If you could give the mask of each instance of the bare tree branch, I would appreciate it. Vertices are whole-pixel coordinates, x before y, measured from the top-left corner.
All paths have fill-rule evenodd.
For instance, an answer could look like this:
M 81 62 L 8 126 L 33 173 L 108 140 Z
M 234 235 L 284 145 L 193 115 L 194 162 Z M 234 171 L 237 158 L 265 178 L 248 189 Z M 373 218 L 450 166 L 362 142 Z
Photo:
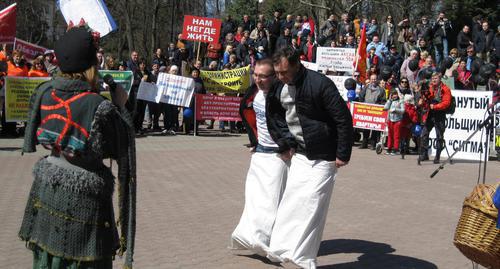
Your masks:
M 328 10 L 329 10 L 330 12 L 331 8 L 324 6 L 312 3 L 307 2 L 303 0 L 299 0 L 300 3 L 311 7 L 314 7 L 323 9 Z

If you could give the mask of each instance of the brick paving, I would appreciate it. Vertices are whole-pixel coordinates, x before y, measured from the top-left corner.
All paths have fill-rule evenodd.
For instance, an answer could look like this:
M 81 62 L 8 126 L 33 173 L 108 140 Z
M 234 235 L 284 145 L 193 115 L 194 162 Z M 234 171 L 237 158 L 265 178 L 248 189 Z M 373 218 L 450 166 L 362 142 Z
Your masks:
M 453 233 L 460 214 L 464 197 L 470 193 L 477 180 L 477 164 L 464 162 L 448 166 L 434 179 L 428 178 L 437 165 L 426 163 L 420 167 L 416 165 L 416 156 L 408 156 L 405 161 L 396 156 L 376 155 L 372 150 L 360 150 L 355 148 L 350 166 L 340 170 L 337 180 L 320 251 L 318 261 L 320 268 L 344 269 L 349 268 L 410 268 L 421 269 L 440 268 L 449 269 L 470 268 L 471 264 L 452 244 Z M 210 136 L 151 136 L 137 139 L 138 169 L 138 227 L 136 243 L 135 268 L 276 268 L 280 266 L 241 252 L 233 253 L 227 249 L 230 234 L 238 222 L 243 206 L 244 182 L 250 156 L 243 144 L 247 143 L 246 135 L 233 135 L 217 136 L 214 131 Z M 42 150 L 36 154 L 20 155 L 21 139 L 0 139 L 0 268 L 31 268 L 31 254 L 17 237 L 17 233 L 31 182 L 31 170 L 33 163 L 47 152 Z M 493 160 L 488 166 L 489 183 L 500 176 L 500 164 Z M 119 269 L 122 262 L 118 257 L 114 267 Z

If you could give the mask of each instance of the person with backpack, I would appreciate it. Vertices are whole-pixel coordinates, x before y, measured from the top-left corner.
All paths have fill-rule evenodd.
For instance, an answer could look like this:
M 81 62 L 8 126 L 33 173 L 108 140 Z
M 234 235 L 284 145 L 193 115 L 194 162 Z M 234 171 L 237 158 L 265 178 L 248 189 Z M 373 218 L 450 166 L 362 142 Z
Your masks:
M 427 148 L 429 148 L 429 134 L 435 126 L 438 143 L 436 143 L 436 155 L 433 162 L 437 165 L 440 161 L 440 155 L 442 150 L 445 145 L 444 138 L 444 134 L 446 126 L 446 114 L 452 114 L 454 109 L 454 103 L 450 88 L 441 81 L 441 73 L 437 72 L 433 72 L 428 90 L 427 92 L 421 94 L 425 97 L 419 101 L 419 106 L 427 106 L 428 108 L 422 119 L 424 126 L 422 133 L 422 143 L 423 150 L 420 150 L 419 160 L 422 161 L 429 160 Z

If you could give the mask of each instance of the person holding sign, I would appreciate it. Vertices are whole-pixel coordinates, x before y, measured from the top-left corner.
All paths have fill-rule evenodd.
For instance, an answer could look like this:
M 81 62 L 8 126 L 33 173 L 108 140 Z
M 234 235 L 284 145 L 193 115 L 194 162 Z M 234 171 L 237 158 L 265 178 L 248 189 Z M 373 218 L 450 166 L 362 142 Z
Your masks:
M 250 141 L 250 147 L 252 154 L 250 166 L 247 175 L 245 190 L 245 206 L 239 223 L 231 236 L 230 249 L 247 249 L 257 254 L 265 256 L 268 249 L 275 218 L 286 177 L 287 163 L 277 154 L 278 146 L 271 137 L 268 130 L 266 116 L 266 97 L 274 81 L 274 70 L 270 58 L 257 61 L 253 75 L 255 84 L 250 87 L 243 98 L 240 107 L 240 114 L 247 131 Z
M 278 146 L 283 160 L 290 161 L 286 184 L 276 215 L 267 258 L 279 262 L 290 262 L 307 269 L 316 268 L 316 258 L 319 248 L 335 180 L 337 169 L 348 164 L 350 159 L 354 135 L 351 114 L 333 81 L 317 72 L 307 69 L 301 64 L 298 53 L 289 47 L 278 51 L 273 57 L 273 63 L 278 78 L 281 82 L 266 98 L 266 113 L 270 135 Z
M 19 235 L 34 255 L 33 268 L 79 268 L 88 269 L 92 268 L 111 269 L 114 256 L 126 252 L 124 268 L 132 268 L 135 232 L 136 175 L 134 129 L 132 120 L 124 106 L 127 100 L 127 93 L 111 80 L 109 84 L 111 88 L 111 102 L 99 94 L 96 51 L 98 46 L 98 35 L 94 35 L 84 27 L 73 27 L 58 40 L 55 47 L 55 52 L 60 63 L 61 75 L 38 86 L 31 98 L 31 108 L 24 141 L 23 152 L 36 152 L 36 144 L 42 144 L 51 153 L 35 163 L 33 170 L 34 177 Z M 109 158 L 114 159 L 118 162 L 119 200 L 119 212 L 116 224 L 113 202 L 114 177 L 110 168 L 103 164 L 103 160 Z M 117 226 L 121 229 L 119 237 Z

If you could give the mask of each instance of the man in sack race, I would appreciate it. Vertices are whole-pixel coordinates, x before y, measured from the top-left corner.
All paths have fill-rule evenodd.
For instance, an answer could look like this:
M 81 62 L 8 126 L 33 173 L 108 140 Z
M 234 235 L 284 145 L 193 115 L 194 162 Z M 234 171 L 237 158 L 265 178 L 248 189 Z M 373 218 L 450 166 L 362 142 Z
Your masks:
M 256 62 L 253 76 L 255 83 L 247 91 L 241 102 L 240 115 L 248 133 L 252 155 L 245 186 L 245 206 L 239 224 L 231 235 L 230 249 L 246 249 L 262 256 L 266 256 L 279 203 L 285 183 L 288 166 L 278 153 L 279 147 L 273 140 L 269 133 L 266 120 L 266 97 L 275 79 L 273 65 L 271 59 L 264 59 Z
M 110 86 L 111 101 L 98 94 L 99 90 L 96 53 L 99 39 L 98 33 L 91 33 L 82 22 L 79 27 L 73 27 L 58 40 L 55 49 L 62 73 L 53 79 L 38 86 L 30 100 L 30 110 L 22 152 L 35 152 L 37 143 L 49 150 L 50 154 L 36 162 L 33 169 L 33 181 L 19 235 L 33 253 L 34 257 L 33 268 L 49 268 L 53 269 L 66 268 L 96 268 L 109 269 L 113 268 L 112 262 L 116 254 L 121 255 L 126 251 L 124 268 L 132 268 L 135 232 L 136 185 L 135 148 L 135 137 L 132 119 L 124 106 L 127 100 L 127 93 L 113 82 Z M 114 177 L 110 167 L 106 166 L 103 161 L 108 158 L 116 160 L 118 165 L 117 185 L 118 189 L 119 212 L 116 223 L 113 207 Z
M 300 63 L 299 54 L 291 48 L 285 48 L 277 51 L 273 58 L 274 68 L 280 83 L 268 93 L 266 101 L 266 111 L 269 133 L 278 146 L 282 158 L 290 162 L 286 185 L 278 209 L 271 237 L 268 255 L 269 260 L 284 263 L 288 262 L 307 269 L 316 268 L 316 259 L 320 244 L 335 180 L 337 169 L 349 163 L 353 142 L 353 133 L 352 118 L 347 106 L 334 83 L 324 75 L 307 69 Z
M 422 140 L 419 158 L 420 161 L 424 161 L 429 160 L 428 152 L 429 146 L 429 135 L 432 129 L 435 127 L 437 140 L 436 147 L 436 155 L 433 162 L 437 165 L 440 161 L 440 156 L 444 146 L 445 146 L 444 134 L 446 127 L 446 113 L 452 104 L 452 97 L 450 88 L 441 81 L 441 73 L 435 71 L 432 75 L 430 84 L 428 90 L 424 89 L 421 89 L 421 98 L 417 104 L 423 109 L 422 122 L 424 124 L 422 132 Z

